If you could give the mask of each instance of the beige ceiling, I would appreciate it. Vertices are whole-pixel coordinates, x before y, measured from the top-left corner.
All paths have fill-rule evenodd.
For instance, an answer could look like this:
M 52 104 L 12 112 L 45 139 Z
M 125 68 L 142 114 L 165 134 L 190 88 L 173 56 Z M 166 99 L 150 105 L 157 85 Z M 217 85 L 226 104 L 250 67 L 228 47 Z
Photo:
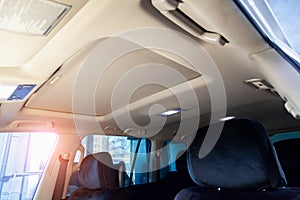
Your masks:
M 52 79 L 38 90 L 29 100 L 26 105 L 27 108 L 56 111 L 57 112 L 74 113 L 83 115 L 102 116 L 108 114 L 112 111 L 111 105 L 111 101 L 115 87 L 122 87 L 118 81 L 126 74 L 131 74 L 126 79 L 127 88 L 133 87 L 130 96 L 127 94 L 118 93 L 116 98 L 123 99 L 114 109 L 118 109 L 166 89 L 201 76 L 199 73 L 179 64 L 152 51 L 141 47 L 129 41 L 119 38 L 110 38 L 109 41 L 110 45 L 120 48 L 137 48 L 137 50 L 132 51 L 118 57 L 106 66 L 101 60 L 103 52 L 100 52 L 95 61 L 91 63 L 86 61 L 90 54 L 105 40 L 100 40 L 90 45 L 95 48 L 90 47 L 64 64 L 52 77 L 60 77 L 53 85 L 49 84 Z M 157 83 L 153 79 L 149 82 L 145 82 L 150 73 L 154 73 L 156 77 L 160 76 L 159 80 L 165 80 L 165 85 Z M 74 102 L 78 98 L 80 102 L 80 106 L 75 107 Z M 180 74 L 180 76 L 175 77 L 170 74 L 172 72 Z M 168 68 L 163 71 L 158 69 L 164 66 Z M 134 72 L 135 68 L 140 68 L 144 70 Z M 132 79 L 132 86 L 131 85 L 128 79 Z M 107 52 L 106 53 L 111 54 L 114 52 Z M 47 100 L 52 99 L 52 101 Z
M 116 36 L 121 35 L 133 30 L 154 28 L 176 30 L 180 36 L 178 42 L 168 38 L 175 47 L 181 44 L 179 40 L 184 40 L 190 35 L 167 19 L 152 6 L 150 0 L 100 0 L 78 1 L 64 0 L 66 4 L 72 5 L 72 9 L 51 33 L 44 38 L 26 36 L 0 31 L 1 52 L 0 57 L 0 83 L 33 83 L 39 86 L 31 97 L 22 102 L 10 102 L 2 103 L 0 110 L 0 131 L 21 131 L 40 128 L 45 125 L 47 130 L 58 132 L 71 133 L 78 131 L 74 119 L 81 124 L 81 130 L 86 133 L 99 131 L 97 127 L 93 125 L 94 120 L 105 129 L 114 130 L 121 128 L 116 125 L 112 111 L 116 111 L 117 115 L 122 118 L 126 118 L 126 110 L 129 106 L 130 114 L 137 124 L 144 125 L 149 122 L 149 111 L 153 105 L 160 104 L 166 109 L 177 108 L 179 104 L 174 91 L 178 95 L 187 96 L 188 87 L 192 87 L 195 91 L 198 105 L 191 101 L 186 103 L 186 110 L 193 110 L 195 106 L 200 106 L 200 116 L 208 116 L 211 111 L 211 98 L 208 88 L 215 79 L 204 73 L 207 61 L 195 67 L 201 71 L 193 69 L 193 65 L 176 53 L 151 48 L 146 45 L 125 41 Z M 214 62 L 221 75 L 226 93 L 226 106 L 228 112 L 237 116 L 250 116 L 258 119 L 264 123 L 269 130 L 275 131 L 272 127 L 271 119 L 282 120 L 276 129 L 285 129 L 289 127 L 296 127 L 283 109 L 272 109 L 282 104 L 280 98 L 264 91 L 260 91 L 249 87 L 243 83 L 246 79 L 257 78 L 265 79 L 256 66 L 248 57 L 253 54 L 270 48 L 239 10 L 232 1 L 218 0 L 199 0 L 192 8 L 200 13 L 194 20 L 208 29 L 222 34 L 230 42 L 224 46 L 218 46 L 206 43 L 193 37 L 195 46 L 205 49 L 205 53 L 190 52 L 194 57 L 210 59 Z M 164 79 L 169 82 L 168 89 L 160 84 L 153 83 L 145 84 L 141 87 L 131 86 L 132 92 L 129 98 L 121 92 L 114 96 L 115 87 L 122 77 L 145 63 L 150 70 L 162 64 L 181 74 L 185 81 L 166 72 L 158 74 L 156 78 Z M 100 44 L 109 38 L 115 38 L 111 42 L 116 42 L 114 50 L 117 51 L 129 45 L 138 46 L 138 50 L 122 55 L 107 65 L 100 65 L 108 52 L 98 53 L 99 59 L 89 60 Z M 151 71 L 144 70 L 135 80 L 146 80 L 152 75 Z M 165 38 L 149 34 L 149 40 L 161 44 Z M 173 117 L 167 120 L 168 125 L 178 122 L 179 117 Z M 117 106 L 112 109 L 111 103 L 112 99 L 119 100 Z M 155 119 L 161 120 L 159 113 L 152 113 Z M 263 113 L 270 113 L 264 116 L 260 112 L 260 108 L 264 108 Z M 179 47 L 189 52 L 189 48 Z M 101 79 L 97 78 L 103 70 Z M 26 122 L 24 126 L 20 125 L 22 121 Z M 33 125 L 27 127 L 28 121 Z M 187 118 L 194 116 L 192 112 Z M 202 126 L 207 122 L 202 121 Z M 56 82 L 50 84 L 56 78 Z

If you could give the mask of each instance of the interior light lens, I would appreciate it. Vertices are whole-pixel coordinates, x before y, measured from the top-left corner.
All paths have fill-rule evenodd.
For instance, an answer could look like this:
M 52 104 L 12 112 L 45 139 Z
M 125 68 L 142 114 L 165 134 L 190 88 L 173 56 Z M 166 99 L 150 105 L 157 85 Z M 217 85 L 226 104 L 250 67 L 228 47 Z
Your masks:
M 181 112 L 181 110 L 179 109 L 171 109 L 173 110 L 169 110 L 164 112 L 159 115 L 161 116 L 169 116 L 174 115 Z
M 234 116 L 230 116 L 226 117 L 219 119 L 219 121 L 226 121 L 231 120 L 235 118 Z

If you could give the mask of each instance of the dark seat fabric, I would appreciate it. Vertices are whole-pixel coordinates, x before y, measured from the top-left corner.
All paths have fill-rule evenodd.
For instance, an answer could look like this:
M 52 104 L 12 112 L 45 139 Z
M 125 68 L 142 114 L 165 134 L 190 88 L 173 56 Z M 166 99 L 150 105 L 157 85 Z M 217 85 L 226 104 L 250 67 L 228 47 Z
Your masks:
M 73 193 L 72 194 L 68 199 L 69 200 L 131 200 L 131 198 L 129 192 L 121 188 L 116 188 L 105 190 L 92 190 L 81 187 Z
M 271 143 L 265 130 L 261 124 L 254 120 L 248 119 L 234 119 L 221 123 L 213 124 L 208 127 L 200 128 L 195 138 L 188 151 L 187 157 L 189 173 L 193 180 L 198 186 L 185 189 L 178 193 L 175 200 L 225 199 L 291 199 L 300 194 L 300 189 L 296 188 L 283 188 L 286 184 L 285 176 L 278 161 L 276 153 Z M 215 127 L 222 127 L 224 124 L 220 137 L 211 151 L 201 159 L 199 153 L 208 129 L 215 130 L 219 129 Z M 212 133 L 216 135 L 219 133 Z
M 70 178 L 70 179 L 67 192 L 67 196 L 70 196 L 70 194 L 80 187 L 80 184 L 78 180 L 79 170 L 77 170 L 73 172 Z
M 272 191 L 258 191 L 236 190 L 223 190 L 217 191 L 219 190 L 206 189 L 200 186 L 195 186 L 190 188 L 182 190 L 176 197 L 175 200 L 179 200 L 177 199 L 184 200 L 287 200 L 285 199 L 294 200 L 300 200 L 299 189 L 297 188 L 280 188 L 276 190 Z
M 125 188 L 126 190 L 130 195 L 130 199 L 133 200 L 165 200 L 162 195 L 164 191 L 159 182 L 152 182 L 154 183 L 149 183 L 141 184 L 130 186 Z
M 300 187 L 300 138 L 296 138 L 292 139 L 289 139 L 281 141 L 275 142 L 274 145 L 280 162 L 284 172 L 286 176 L 287 182 L 289 187 Z
M 130 186 L 125 188 L 130 194 L 132 200 L 173 200 L 178 192 L 182 189 L 196 184 L 191 180 L 191 179 L 188 173 L 186 157 L 186 154 L 183 154 L 183 152 L 180 152 L 180 158 L 179 155 L 177 160 L 176 158 L 176 171 L 172 171 L 167 174 L 163 179 L 157 182 L 148 183 Z
M 79 187 L 80 187 L 80 182 L 79 184 L 78 178 L 79 170 L 76 170 L 71 176 L 69 183 L 69 185 L 73 185 Z
M 118 171 L 112 167 L 114 167 L 110 154 L 106 152 L 99 152 L 101 153 L 92 154 L 85 157 L 82 162 L 78 174 L 78 182 L 80 183 L 81 187 L 75 190 L 70 196 L 67 200 L 92 200 L 97 199 L 104 200 L 118 200 L 116 199 L 125 200 L 129 199 L 129 192 L 119 187 Z
M 163 188 L 162 199 L 167 200 L 173 200 L 178 192 L 183 189 L 187 187 L 194 186 L 195 184 L 190 177 L 189 174 L 187 166 L 187 156 L 186 152 L 183 151 L 178 153 L 176 161 L 176 171 L 170 171 L 161 181 L 161 187 Z
M 86 156 L 80 167 L 78 179 L 79 183 L 84 187 L 88 189 L 100 189 L 115 188 L 119 186 L 118 181 L 118 171 L 113 168 L 113 164 L 112 159 L 109 153 L 105 152 L 101 152 L 99 153 L 93 154 Z

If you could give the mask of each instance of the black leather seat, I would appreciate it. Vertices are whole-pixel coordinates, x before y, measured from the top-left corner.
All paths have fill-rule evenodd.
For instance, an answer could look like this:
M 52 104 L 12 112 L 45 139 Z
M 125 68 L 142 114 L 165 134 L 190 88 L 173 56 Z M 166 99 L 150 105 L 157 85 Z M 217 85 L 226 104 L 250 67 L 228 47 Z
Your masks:
M 130 199 L 129 192 L 121 188 L 120 189 L 119 181 L 118 170 L 114 169 L 114 166 L 110 154 L 106 152 L 99 152 L 101 153 L 92 154 L 85 157 L 82 162 L 78 174 L 78 182 L 80 183 L 81 187 L 75 190 L 70 196 L 67 200 L 126 200 Z
M 199 158 L 199 151 L 207 131 L 208 127 L 203 128 L 199 130 L 195 139 L 189 148 L 187 157 L 189 173 L 193 180 L 198 186 L 191 187 L 180 191 L 175 198 L 175 200 L 203 200 L 236 199 L 240 200 L 247 199 L 253 199 L 257 200 L 268 199 L 276 199 L 281 200 L 297 198 L 300 193 L 300 188 L 283 188 L 286 184 L 286 180 L 280 165 L 278 161 L 276 153 L 270 141 L 264 128 L 257 121 L 248 119 L 236 119 L 225 122 L 221 135 L 213 149 L 203 158 Z M 212 125 L 211 129 L 220 125 L 220 123 Z

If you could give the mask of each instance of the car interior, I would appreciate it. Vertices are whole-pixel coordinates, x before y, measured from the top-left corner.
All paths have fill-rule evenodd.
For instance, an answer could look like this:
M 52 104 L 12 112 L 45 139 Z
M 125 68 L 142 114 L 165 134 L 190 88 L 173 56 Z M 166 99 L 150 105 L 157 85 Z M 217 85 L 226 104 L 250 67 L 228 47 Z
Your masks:
M 208 200 L 230 199 L 243 200 L 286 200 L 300 200 L 300 75 L 300 22 L 297 18 L 300 14 L 300 1 L 265 0 L 49 0 L 0 0 L 0 200 Z

